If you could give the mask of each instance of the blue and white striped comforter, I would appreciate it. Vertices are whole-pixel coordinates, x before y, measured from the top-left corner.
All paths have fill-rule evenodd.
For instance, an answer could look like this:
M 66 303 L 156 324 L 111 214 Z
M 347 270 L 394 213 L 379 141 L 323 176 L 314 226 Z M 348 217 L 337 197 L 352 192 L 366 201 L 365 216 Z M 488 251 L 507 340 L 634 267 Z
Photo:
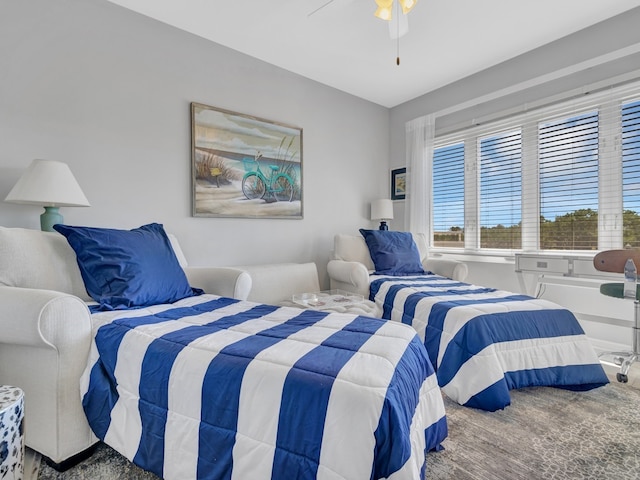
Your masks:
M 435 275 L 391 277 L 373 275 L 371 279 L 371 298 L 383 309 L 383 318 L 412 325 L 425 345 L 443 391 L 449 397 L 460 404 L 491 411 L 503 408 L 510 404 L 509 390 L 529 386 L 554 386 L 578 390 L 586 390 L 606 384 L 608 380 L 593 348 L 577 320 L 571 312 L 549 301 L 459 282 Z
M 93 313 L 94 343 L 82 382 L 83 404 L 91 427 L 100 439 L 140 466 L 167 479 L 363 479 L 378 478 L 411 479 L 424 478 L 425 451 L 437 448 L 448 433 L 442 397 L 429 359 L 413 329 L 390 322 L 352 315 L 270 306 L 204 294 L 167 305 L 136 310 Z

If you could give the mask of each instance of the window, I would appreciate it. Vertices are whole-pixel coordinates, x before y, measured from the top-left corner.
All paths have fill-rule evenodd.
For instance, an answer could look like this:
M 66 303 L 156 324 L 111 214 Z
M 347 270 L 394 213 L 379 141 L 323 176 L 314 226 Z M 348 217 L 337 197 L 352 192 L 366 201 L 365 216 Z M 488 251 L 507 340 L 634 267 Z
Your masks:
M 622 157 L 623 179 L 623 244 L 635 247 L 640 247 L 640 100 L 627 103 L 622 105 Z
M 435 138 L 432 172 L 433 192 L 433 247 L 448 248 L 456 247 L 487 254 L 497 251 L 591 251 L 631 246 L 640 248 L 640 82 L 597 93 L 582 95 L 571 101 L 533 110 L 493 122 L 479 121 L 478 125 Z
M 464 143 L 460 142 L 434 149 L 433 160 L 433 245 L 441 247 L 464 248 Z
M 540 247 L 544 250 L 595 250 L 598 246 L 598 111 L 591 111 L 586 113 L 539 124 L 538 146 L 540 184 Z
M 521 245 L 521 194 L 522 190 L 521 167 L 521 131 L 517 130 L 481 138 L 479 142 L 480 176 L 480 234 L 481 248 L 518 249 Z

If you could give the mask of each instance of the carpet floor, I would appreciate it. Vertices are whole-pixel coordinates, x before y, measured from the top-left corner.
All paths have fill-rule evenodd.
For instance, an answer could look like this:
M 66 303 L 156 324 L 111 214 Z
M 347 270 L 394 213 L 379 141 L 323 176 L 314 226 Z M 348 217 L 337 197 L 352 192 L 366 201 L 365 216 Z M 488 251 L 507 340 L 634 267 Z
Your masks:
M 572 479 L 617 480 L 640 479 L 640 388 L 615 382 L 588 392 L 577 392 L 543 387 L 522 389 L 512 392 L 512 405 L 501 411 L 487 412 L 462 407 L 444 398 L 450 435 L 443 443 L 445 450 L 427 453 L 427 480 L 560 480 Z M 124 478 L 138 480 L 158 480 L 156 476 L 137 467 L 102 443 L 91 458 L 60 474 L 42 462 L 33 471 L 33 480 L 108 480 Z
M 427 454 L 427 478 L 437 480 L 477 480 L 481 479 L 528 480 L 576 479 L 613 480 L 640 479 L 640 389 L 615 382 L 589 392 L 576 392 L 544 387 L 522 389 L 511 392 L 512 404 L 500 412 L 487 412 L 465 408 L 445 398 L 449 435 L 443 443 L 445 450 Z

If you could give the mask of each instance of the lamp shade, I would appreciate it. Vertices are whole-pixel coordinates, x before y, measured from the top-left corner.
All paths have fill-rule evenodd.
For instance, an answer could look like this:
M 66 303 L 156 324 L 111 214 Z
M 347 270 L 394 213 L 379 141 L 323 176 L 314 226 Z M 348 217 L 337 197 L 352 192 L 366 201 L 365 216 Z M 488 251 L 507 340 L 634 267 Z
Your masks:
M 54 224 L 63 223 L 63 217 L 59 212 L 59 207 L 66 206 L 90 206 L 88 201 L 68 166 L 64 163 L 58 161 L 35 159 L 30 165 L 4 200 L 13 203 L 38 205 L 43 206 L 45 210 L 40 217 L 41 230 L 46 231 L 53 231 Z
M 36 159 L 30 165 L 4 200 L 11 203 L 28 204 L 53 207 L 70 206 L 91 206 L 67 164 L 59 161 Z
M 394 218 L 393 213 L 393 204 L 392 200 L 388 199 L 378 199 L 371 202 L 371 220 L 390 220 Z

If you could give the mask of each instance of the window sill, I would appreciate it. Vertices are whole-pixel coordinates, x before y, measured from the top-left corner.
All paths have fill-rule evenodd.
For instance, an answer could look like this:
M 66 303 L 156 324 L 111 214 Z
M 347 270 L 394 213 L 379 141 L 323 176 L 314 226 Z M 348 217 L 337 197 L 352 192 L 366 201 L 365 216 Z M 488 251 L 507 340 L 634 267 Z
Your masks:
M 448 258 L 462 261 L 471 262 L 497 263 L 504 264 L 515 264 L 515 253 L 483 252 L 482 253 L 470 251 L 435 250 L 433 249 L 428 251 L 428 257 L 433 258 Z

